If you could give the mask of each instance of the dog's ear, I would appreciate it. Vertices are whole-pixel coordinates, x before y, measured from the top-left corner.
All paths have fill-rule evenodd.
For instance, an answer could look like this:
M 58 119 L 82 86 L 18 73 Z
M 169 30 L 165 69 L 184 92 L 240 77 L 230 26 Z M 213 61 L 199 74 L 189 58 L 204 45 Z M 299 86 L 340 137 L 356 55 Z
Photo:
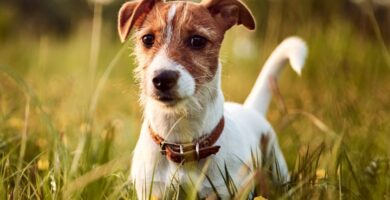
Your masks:
M 124 42 L 127 38 L 133 26 L 141 26 L 141 25 L 144 20 L 146 16 L 153 8 L 155 4 L 162 1 L 163 0 L 143 0 L 139 1 L 133 1 L 124 3 L 120 9 L 118 15 L 118 30 L 121 42 Z
M 231 28 L 232 26 L 241 24 L 251 30 L 255 30 L 255 21 L 253 16 L 250 10 L 239 0 L 202 0 L 201 5 L 205 6 L 209 11 L 214 18 L 221 26 L 225 31 Z

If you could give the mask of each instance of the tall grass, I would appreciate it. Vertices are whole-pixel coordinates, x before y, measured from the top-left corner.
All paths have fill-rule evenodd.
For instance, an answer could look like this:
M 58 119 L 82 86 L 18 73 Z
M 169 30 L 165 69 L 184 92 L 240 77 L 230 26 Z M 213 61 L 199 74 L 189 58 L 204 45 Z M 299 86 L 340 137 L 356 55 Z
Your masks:
M 262 64 L 279 41 L 287 35 L 296 34 L 306 39 L 310 50 L 309 58 L 301 78 L 297 78 L 290 69 L 283 73 L 275 92 L 275 98 L 268 117 L 276 129 L 291 172 L 291 182 L 285 185 L 275 185 L 269 177 L 268 164 L 258 165 L 254 156 L 254 170 L 246 188 L 240 192 L 226 170 L 220 165 L 220 171 L 233 198 L 245 199 L 249 196 L 261 196 L 273 199 L 390 199 L 389 147 L 390 115 L 389 101 L 390 81 L 388 47 L 378 31 L 374 39 L 362 36 L 357 29 L 344 19 L 336 17 L 331 23 L 325 24 L 293 12 L 285 15 L 298 16 L 299 21 L 295 24 L 287 23 L 284 17 L 279 15 L 284 5 L 277 2 L 271 4 L 264 30 L 252 33 L 240 28 L 235 28 L 227 35 L 221 55 L 224 66 L 223 77 L 223 87 L 226 99 L 241 102 L 245 99 L 255 80 Z M 61 40 L 45 34 L 37 38 L 26 34 L 2 41 L 0 55 L 0 199 L 135 199 L 135 191 L 128 179 L 131 153 L 137 138 L 142 117 L 138 102 L 137 87 L 132 78 L 133 59 L 129 56 L 131 51 L 130 44 L 121 45 L 112 31 L 108 30 L 111 26 L 100 19 L 101 11 L 97 6 L 93 29 L 91 23 L 83 24 L 69 39 Z M 197 199 L 196 190 L 190 189 L 197 185 L 197 179 L 192 186 L 174 186 L 172 195 L 167 191 L 166 197 L 185 196 L 190 199 Z M 374 18 L 371 23 L 376 29 L 380 28 Z

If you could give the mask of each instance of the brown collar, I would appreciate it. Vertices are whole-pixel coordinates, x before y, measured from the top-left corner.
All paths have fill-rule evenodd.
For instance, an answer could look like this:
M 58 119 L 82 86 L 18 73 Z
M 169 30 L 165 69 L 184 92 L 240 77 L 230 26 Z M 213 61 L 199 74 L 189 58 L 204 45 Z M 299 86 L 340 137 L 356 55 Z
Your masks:
M 149 125 L 149 131 L 153 141 L 159 145 L 161 154 L 166 156 L 170 160 L 176 163 L 190 162 L 200 160 L 208 157 L 209 156 L 218 152 L 221 146 L 213 146 L 219 138 L 223 131 L 225 123 L 223 116 L 217 125 L 212 132 L 208 135 L 203 136 L 199 139 L 195 140 L 191 143 L 179 144 L 181 143 L 169 143 L 165 141 L 165 139 L 156 134 L 153 129 Z

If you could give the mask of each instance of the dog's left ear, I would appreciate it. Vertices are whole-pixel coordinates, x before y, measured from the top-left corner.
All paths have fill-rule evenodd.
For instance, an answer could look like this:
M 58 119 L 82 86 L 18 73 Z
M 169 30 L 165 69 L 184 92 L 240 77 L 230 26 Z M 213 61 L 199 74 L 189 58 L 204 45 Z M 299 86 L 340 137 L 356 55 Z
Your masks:
M 253 16 L 250 10 L 239 0 L 202 0 L 201 4 L 209 10 L 211 14 L 214 18 L 221 26 L 225 31 L 231 28 L 232 26 L 241 24 L 251 30 L 255 30 L 255 21 Z

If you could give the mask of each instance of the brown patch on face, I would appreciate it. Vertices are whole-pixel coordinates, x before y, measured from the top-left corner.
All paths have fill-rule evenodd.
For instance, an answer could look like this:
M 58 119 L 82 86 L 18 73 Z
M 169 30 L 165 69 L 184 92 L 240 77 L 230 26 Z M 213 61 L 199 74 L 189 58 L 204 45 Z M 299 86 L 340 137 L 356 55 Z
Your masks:
M 157 3 L 154 7 L 148 14 L 142 24 L 137 28 L 132 40 L 135 40 L 136 44 L 134 51 L 138 65 L 135 71 L 137 75 L 136 78 L 142 83 L 147 83 L 141 80 L 145 77 L 145 70 L 150 64 L 163 45 L 164 41 L 163 34 L 165 26 L 166 28 L 166 23 L 167 13 L 170 5 L 163 3 Z M 155 39 L 154 43 L 152 47 L 148 48 L 144 45 L 142 40 L 143 36 L 148 35 L 146 34 L 150 34 L 154 35 Z M 145 87 L 145 85 L 141 85 L 141 87 Z
M 177 11 L 174 19 L 172 22 L 173 29 L 172 40 L 168 45 L 167 52 L 169 57 L 186 68 L 186 70 L 194 77 L 196 84 L 202 84 L 211 80 L 212 80 L 215 75 L 218 68 L 218 63 L 219 53 L 224 34 L 224 33 L 218 26 L 215 21 L 211 16 L 208 10 L 201 6 L 188 2 L 177 3 Z M 189 46 L 189 41 L 192 36 L 201 36 L 207 39 L 207 43 L 205 47 L 201 49 L 194 49 Z

